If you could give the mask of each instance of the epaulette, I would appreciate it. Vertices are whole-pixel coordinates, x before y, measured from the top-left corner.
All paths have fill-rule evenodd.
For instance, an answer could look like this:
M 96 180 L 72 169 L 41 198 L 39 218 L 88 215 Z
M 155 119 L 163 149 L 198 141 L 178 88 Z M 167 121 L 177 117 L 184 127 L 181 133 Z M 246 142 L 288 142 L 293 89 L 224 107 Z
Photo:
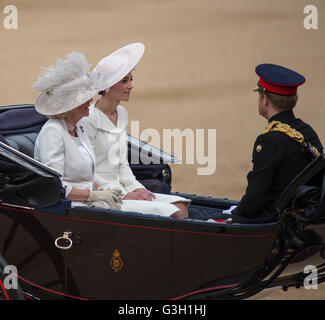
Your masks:
M 301 144 L 313 154 L 316 159 L 320 154 L 320 153 L 317 148 L 313 146 L 308 142 L 305 141 L 304 137 L 300 132 L 286 124 L 282 123 L 279 121 L 273 121 L 263 130 L 263 134 L 270 133 L 268 132 L 274 131 L 278 131 L 284 133 L 291 138 Z

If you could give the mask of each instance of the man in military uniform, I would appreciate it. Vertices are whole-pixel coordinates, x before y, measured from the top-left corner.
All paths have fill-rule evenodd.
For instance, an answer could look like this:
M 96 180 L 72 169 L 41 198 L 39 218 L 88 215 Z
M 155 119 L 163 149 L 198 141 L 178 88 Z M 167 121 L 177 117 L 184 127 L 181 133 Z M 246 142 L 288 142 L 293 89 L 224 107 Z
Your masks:
M 287 68 L 271 64 L 262 64 L 256 67 L 256 73 L 260 78 L 257 85 L 259 114 L 268 120 L 268 127 L 257 137 L 253 151 L 253 167 L 247 176 L 248 183 L 245 195 L 242 198 L 237 207 L 231 210 L 225 210 L 221 215 L 223 219 L 232 218 L 233 222 L 246 222 L 252 219 L 268 220 L 275 216 L 274 206 L 280 195 L 291 181 L 313 160 L 312 153 L 316 157 L 323 152 L 323 147 L 316 133 L 310 125 L 295 117 L 293 111 L 298 99 L 297 88 L 305 82 L 305 77 Z

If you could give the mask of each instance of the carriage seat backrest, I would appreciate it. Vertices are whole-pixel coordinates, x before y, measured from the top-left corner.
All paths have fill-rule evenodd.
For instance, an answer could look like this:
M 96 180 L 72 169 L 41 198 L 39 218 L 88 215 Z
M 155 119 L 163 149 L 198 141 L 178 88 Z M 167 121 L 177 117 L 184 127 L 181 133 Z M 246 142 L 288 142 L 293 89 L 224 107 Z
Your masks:
M 14 135 L 10 135 L 5 137 L 6 143 L 10 146 L 23 153 L 31 157 L 34 157 L 34 148 L 35 144 L 38 134 L 37 132 L 30 132 L 32 133 L 27 133 Z
M 40 114 L 33 108 L 17 108 L 13 109 L 10 109 L 0 113 L 0 135 L 1 141 L 5 142 L 10 146 L 24 153 L 29 156 L 33 157 L 34 153 L 34 146 L 39 132 L 42 126 L 48 119 L 46 116 Z
M 313 185 L 300 185 L 292 201 L 292 209 L 300 219 L 306 221 L 310 221 L 321 216 L 325 216 L 325 175 L 321 172 L 317 180 L 318 182 Z

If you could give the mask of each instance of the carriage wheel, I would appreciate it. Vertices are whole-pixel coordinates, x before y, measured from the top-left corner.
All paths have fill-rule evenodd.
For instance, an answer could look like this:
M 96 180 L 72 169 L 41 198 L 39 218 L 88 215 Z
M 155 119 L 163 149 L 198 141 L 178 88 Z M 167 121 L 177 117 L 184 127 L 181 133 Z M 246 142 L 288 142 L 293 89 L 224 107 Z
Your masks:
M 55 298 L 62 298 L 66 294 L 79 296 L 80 292 L 72 276 L 70 269 L 66 266 L 62 252 L 58 251 L 54 244 L 53 238 L 48 230 L 32 214 L 17 213 L 7 209 L 1 208 L 0 213 L 1 236 L 0 241 L 0 254 L 7 260 L 9 264 L 13 264 L 17 267 L 19 280 L 27 297 L 53 299 L 53 291 L 60 294 Z M 33 270 L 40 270 L 38 274 L 34 278 L 37 283 L 37 288 L 31 284 L 24 281 L 24 277 L 19 277 L 27 272 L 33 272 Z M 24 242 L 28 243 L 27 250 L 23 250 L 21 247 Z M 42 266 L 46 267 L 46 271 L 39 268 Z

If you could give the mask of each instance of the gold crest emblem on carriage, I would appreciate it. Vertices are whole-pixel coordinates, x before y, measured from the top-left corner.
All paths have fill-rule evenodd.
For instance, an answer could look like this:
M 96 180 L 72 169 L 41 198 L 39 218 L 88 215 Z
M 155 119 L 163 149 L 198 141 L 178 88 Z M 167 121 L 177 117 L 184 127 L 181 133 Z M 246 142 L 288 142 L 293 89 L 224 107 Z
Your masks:
M 122 269 L 123 265 L 123 261 L 121 257 L 120 258 L 120 253 L 117 249 L 113 252 L 113 256 L 110 260 L 110 264 L 112 269 L 116 272 L 117 272 Z

